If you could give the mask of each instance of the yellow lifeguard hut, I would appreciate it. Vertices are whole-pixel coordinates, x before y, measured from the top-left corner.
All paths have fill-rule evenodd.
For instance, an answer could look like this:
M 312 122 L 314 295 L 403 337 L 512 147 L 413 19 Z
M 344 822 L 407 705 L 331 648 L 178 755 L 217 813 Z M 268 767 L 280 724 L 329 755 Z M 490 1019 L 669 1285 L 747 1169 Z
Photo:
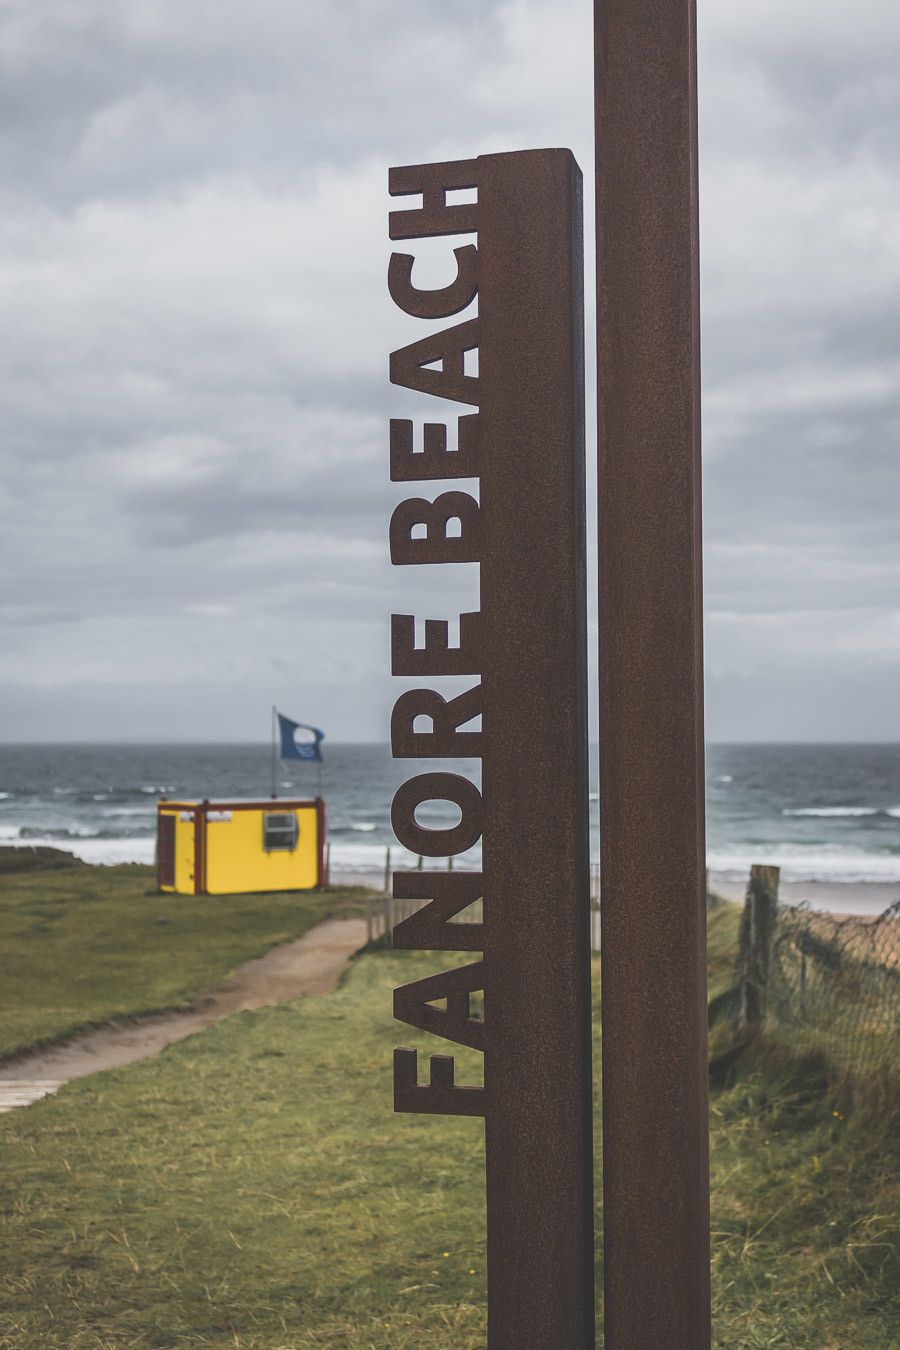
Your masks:
M 319 796 L 311 800 L 288 799 L 208 801 L 199 802 L 159 800 L 157 811 L 157 883 L 161 892 L 197 895 L 314 889 L 325 884 L 325 803 Z

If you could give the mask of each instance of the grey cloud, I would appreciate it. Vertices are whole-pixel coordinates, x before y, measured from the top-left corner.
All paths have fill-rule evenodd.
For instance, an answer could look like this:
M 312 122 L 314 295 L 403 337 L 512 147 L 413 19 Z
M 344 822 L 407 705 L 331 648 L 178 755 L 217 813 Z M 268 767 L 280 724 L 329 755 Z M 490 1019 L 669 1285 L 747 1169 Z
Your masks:
M 335 161 L 362 158 L 370 147 L 391 138 L 413 94 L 420 134 L 439 138 L 446 126 L 446 102 L 435 95 L 464 83 L 469 51 L 496 43 L 498 4 L 459 0 L 451 7 L 379 0 L 344 0 L 338 5 L 320 5 L 308 0 L 192 0 L 132 0 L 124 6 L 104 0 L 20 0 L 8 8 L 1 66 L 7 132 L 0 142 L 0 167 L 17 181 L 38 182 L 51 199 L 72 205 L 93 195 L 143 196 L 148 188 L 168 190 L 221 174 L 280 181 L 291 168 L 298 181 Z
M 387 484 L 387 417 L 423 414 L 425 403 L 387 385 L 386 352 L 420 335 L 386 298 L 386 165 L 532 144 L 572 144 L 583 166 L 591 209 L 591 8 L 580 0 L 434 3 L 201 0 L 11 0 L 0 16 L 0 344 L 0 520 L 8 559 L 0 586 L 0 665 L 7 735 L 38 734 L 46 725 L 127 734 L 134 700 L 140 701 L 144 734 L 252 734 L 256 708 L 301 674 L 343 735 L 383 736 L 392 689 L 385 675 L 389 610 L 449 616 L 475 603 L 475 568 L 392 569 L 387 565 L 387 518 L 403 487 Z M 900 263 L 898 146 L 900 13 L 882 0 L 832 5 L 725 0 L 700 7 L 700 35 L 706 568 L 710 729 L 715 737 L 900 734 L 895 714 L 898 534 Z M 441 244 L 421 248 L 423 276 L 441 270 Z

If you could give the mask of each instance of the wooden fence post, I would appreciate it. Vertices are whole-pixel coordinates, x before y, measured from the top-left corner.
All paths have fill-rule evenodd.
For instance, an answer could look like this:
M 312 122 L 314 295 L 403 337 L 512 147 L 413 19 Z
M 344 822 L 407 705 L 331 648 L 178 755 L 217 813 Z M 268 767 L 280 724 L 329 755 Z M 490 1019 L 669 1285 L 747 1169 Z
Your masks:
M 739 1029 L 744 1032 L 753 1032 L 759 1028 L 764 1018 L 772 944 L 776 923 L 780 869 L 774 866 L 752 865 L 746 893 L 740 932 L 740 986 Z
M 391 891 L 391 849 L 389 845 L 386 849 L 386 854 L 384 872 L 384 879 L 383 890 L 386 895 Z

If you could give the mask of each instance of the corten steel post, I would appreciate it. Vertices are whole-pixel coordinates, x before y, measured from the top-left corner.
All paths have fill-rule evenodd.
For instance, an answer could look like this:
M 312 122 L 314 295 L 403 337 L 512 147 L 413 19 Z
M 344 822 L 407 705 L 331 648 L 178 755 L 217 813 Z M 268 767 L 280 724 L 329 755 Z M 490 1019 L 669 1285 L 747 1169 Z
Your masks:
M 581 173 L 568 150 L 549 150 L 485 156 L 478 159 L 480 376 L 483 441 L 481 499 L 484 524 L 481 587 L 485 647 L 483 740 L 487 1211 L 488 1215 L 488 1337 L 491 1350 L 586 1350 L 594 1344 L 588 827 L 587 776 L 582 234 Z
M 610 1350 L 702 1350 L 710 1345 L 702 670 L 695 0 L 595 0 L 598 275 L 601 864 L 603 1045 L 605 1343 Z

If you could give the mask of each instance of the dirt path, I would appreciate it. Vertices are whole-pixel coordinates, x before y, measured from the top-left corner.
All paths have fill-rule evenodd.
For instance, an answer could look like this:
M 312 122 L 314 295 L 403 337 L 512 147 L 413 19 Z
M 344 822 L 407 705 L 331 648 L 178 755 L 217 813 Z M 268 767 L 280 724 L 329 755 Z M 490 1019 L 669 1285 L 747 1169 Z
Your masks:
M 0 1112 L 32 1103 L 73 1079 L 155 1055 L 166 1046 L 206 1028 L 234 1012 L 276 1004 L 304 995 L 321 995 L 334 989 L 350 958 L 366 942 L 366 923 L 360 919 L 329 919 L 294 941 L 274 948 L 262 957 L 242 964 L 226 982 L 201 999 L 190 1010 L 102 1028 L 66 1043 L 0 1065 Z

